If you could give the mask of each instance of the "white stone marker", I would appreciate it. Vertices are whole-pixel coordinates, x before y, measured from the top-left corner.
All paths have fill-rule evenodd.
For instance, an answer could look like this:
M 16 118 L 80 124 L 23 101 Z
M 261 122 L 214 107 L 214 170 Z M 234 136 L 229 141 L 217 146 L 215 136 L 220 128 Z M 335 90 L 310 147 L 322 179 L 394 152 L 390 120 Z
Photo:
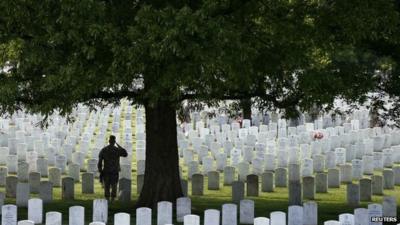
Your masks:
M 200 225 L 200 217 L 196 215 L 185 215 L 184 218 L 184 225 Z
M 184 216 L 192 214 L 191 213 L 191 199 L 186 197 L 181 197 L 176 200 L 176 214 L 177 212 L 176 218 L 178 222 L 183 222 L 184 219 L 183 218 Z
M 308 176 L 312 176 L 313 174 L 313 165 L 314 167 L 313 160 L 311 159 L 305 159 L 303 160 L 302 169 L 302 176 L 304 177 Z
M 17 223 L 17 206 L 15 205 L 3 205 L 2 208 L 2 220 L 1 224 L 4 225 L 16 225 Z
M 32 221 L 36 224 L 41 224 L 43 221 L 43 203 L 42 199 L 35 198 L 28 200 L 28 220 Z
M 383 216 L 394 217 L 398 216 L 397 215 L 397 208 L 396 197 L 392 196 L 386 196 L 384 197 L 383 198 Z
M 344 148 L 337 148 L 335 149 L 336 163 L 337 165 L 341 165 L 346 163 L 346 149 Z
M 208 209 L 204 211 L 204 225 L 220 225 L 220 211 L 218 210 L 212 209 Z
M 318 206 L 316 202 L 310 201 L 309 202 L 305 202 L 303 205 L 303 223 L 309 225 L 318 225 Z
M 368 211 L 369 225 L 382 225 L 382 222 L 373 222 L 371 221 L 371 217 L 382 217 L 383 215 L 382 205 L 378 204 L 369 204 L 368 207 Z
M 358 180 L 363 178 L 363 164 L 362 160 L 358 159 L 353 159 L 352 162 L 352 175 L 353 179 L 357 179 Z
M 150 208 L 142 207 L 136 209 L 136 225 L 151 225 L 152 223 L 152 210 Z
M 85 213 L 84 215 L 85 208 L 81 206 L 73 206 L 69 208 L 69 225 L 84 225 Z
M 222 225 L 237 225 L 237 206 L 234 204 L 224 204 L 222 207 Z
M 157 225 L 171 224 L 172 222 L 172 203 L 167 201 L 161 201 L 163 202 L 158 202 L 157 211 Z
M 46 213 L 46 217 L 45 221 L 46 219 L 45 225 L 62 225 L 62 214 L 59 212 L 48 212 Z
M 19 225 L 34 225 L 35 223 L 33 221 L 29 220 L 24 220 L 20 221 L 16 224 Z
M 18 156 L 14 155 L 11 155 L 7 156 L 7 168 L 9 173 L 17 173 L 18 169 Z
M 270 221 L 271 225 L 286 225 L 286 214 L 284 212 L 278 211 L 274 211 L 276 212 L 271 212 L 270 215 Z
M 92 221 L 95 222 L 100 222 L 107 223 L 108 215 L 108 201 L 105 199 L 95 199 L 93 202 L 93 216 Z
M 324 225 L 341 225 L 339 221 L 331 220 L 327 221 L 326 222 L 325 220 Z
M 22 183 L 18 182 L 17 184 L 16 199 L 16 205 L 22 207 L 27 207 L 30 193 L 30 188 L 29 183 Z
M 0 192 L 0 208 L 4 205 L 5 197 L 6 199 L 5 193 Z M 1 208 L 0 210 L 0 216 L 1 214 Z
M 354 225 L 354 217 L 353 215 L 348 213 L 343 213 L 345 214 L 340 214 L 339 217 L 339 221 L 341 225 Z
M 118 213 L 114 214 L 114 225 L 130 225 L 130 214 L 126 213 Z
M 292 205 L 293 206 L 289 206 L 288 211 L 288 225 L 302 225 L 303 223 L 303 208 L 302 206 Z
M 367 175 L 373 174 L 374 167 L 373 156 L 369 155 L 365 155 L 362 157 L 363 163 L 363 170 L 364 174 L 368 174 Z
M 369 224 L 369 222 L 368 209 L 364 208 L 358 208 L 354 210 L 354 225 L 360 225 Z
M 258 217 L 254 219 L 254 225 L 270 225 L 270 221 L 269 218 L 263 217 Z
M 240 203 L 240 224 L 252 224 L 254 221 L 254 201 L 252 200 L 241 200 Z

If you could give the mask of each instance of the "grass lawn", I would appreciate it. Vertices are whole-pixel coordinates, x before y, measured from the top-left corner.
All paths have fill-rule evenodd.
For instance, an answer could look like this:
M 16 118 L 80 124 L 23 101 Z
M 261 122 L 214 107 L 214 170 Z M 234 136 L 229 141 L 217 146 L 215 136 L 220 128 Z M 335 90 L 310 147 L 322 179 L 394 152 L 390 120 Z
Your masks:
M 57 211 L 63 213 L 63 224 L 68 224 L 68 207 L 78 205 L 85 207 L 85 220 L 87 223 L 91 222 L 92 214 L 92 200 L 98 198 L 102 198 L 102 189 L 97 179 L 95 185 L 95 194 L 81 194 L 81 183 L 75 185 L 75 201 L 65 201 L 61 200 L 61 188 L 53 188 L 54 201 L 44 206 L 44 212 Z M 329 193 L 321 194 L 316 194 L 316 200 L 318 203 L 318 216 L 320 224 L 324 221 L 332 219 L 338 219 L 339 213 L 352 213 L 354 210 L 346 205 L 346 194 L 345 185 L 341 185 L 341 187 L 336 189 L 330 188 Z M 287 212 L 288 203 L 287 188 L 276 188 L 274 193 L 264 193 L 260 192 L 260 196 L 249 198 L 255 201 L 255 215 L 269 217 L 269 213 L 273 211 L 283 211 Z M 223 187 L 221 183 L 221 190 L 217 191 L 210 191 L 205 187 L 205 196 L 192 196 L 192 213 L 203 216 L 205 209 L 221 209 L 222 204 L 231 202 L 231 187 L 227 186 Z M 135 214 L 134 203 L 137 198 L 135 182 L 133 180 L 132 198 L 133 200 L 131 204 L 123 204 L 116 202 L 109 206 L 109 224 L 113 224 L 113 214 L 120 212 L 126 212 L 131 214 L 131 224 L 135 224 Z M 384 190 L 384 195 L 393 195 L 400 199 L 400 186 L 396 186 L 395 190 Z M 18 220 L 27 219 L 27 208 L 18 208 Z M 382 196 L 373 196 L 373 202 L 382 203 Z M 15 199 L 6 199 L 6 203 L 15 203 Z M 361 207 L 367 207 L 368 202 L 362 202 Z M 153 212 L 153 218 L 156 219 L 155 212 Z M 0 191 L 5 191 L 2 187 Z M 397 211 L 400 212 L 400 206 Z M 180 224 L 175 221 L 174 224 Z

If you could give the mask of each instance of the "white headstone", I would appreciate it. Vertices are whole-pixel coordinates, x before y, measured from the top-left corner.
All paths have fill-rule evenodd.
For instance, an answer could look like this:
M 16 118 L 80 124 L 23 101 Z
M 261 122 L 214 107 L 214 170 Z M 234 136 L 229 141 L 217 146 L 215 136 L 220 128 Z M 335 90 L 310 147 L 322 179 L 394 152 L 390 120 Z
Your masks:
M 130 225 L 130 214 L 126 213 L 118 213 L 114 214 L 114 225 Z
M 354 217 L 353 215 L 348 213 L 343 213 L 345 214 L 340 214 L 339 217 L 339 221 L 341 225 L 354 225 Z
M 200 217 L 196 215 L 185 215 L 184 218 L 184 225 L 200 225 Z
M 69 208 L 69 225 L 84 225 L 85 219 L 85 212 L 84 214 L 85 208 L 81 206 L 73 206 Z
M 339 221 L 331 220 L 327 221 L 326 222 L 325 220 L 324 225 L 341 225 Z
M 272 171 L 276 169 L 276 164 L 275 155 L 273 154 L 265 154 L 264 161 L 264 170 Z
M 364 208 L 358 208 L 354 210 L 354 225 L 360 225 L 369 224 L 369 222 L 368 209 Z
M 374 161 L 373 156 L 369 155 L 365 155 L 362 157 L 363 163 L 363 168 L 364 174 L 373 174 L 374 166 Z
M 335 149 L 336 163 L 337 165 L 341 165 L 346 163 L 346 149 L 344 148 L 337 148 Z
M 382 205 L 378 204 L 369 204 L 368 207 L 368 211 L 369 225 L 382 225 L 382 222 L 375 222 L 371 221 L 371 218 L 374 217 L 381 217 L 383 216 Z
M 252 224 L 254 220 L 254 201 L 252 200 L 241 200 L 240 203 L 240 224 Z
M 270 225 L 270 221 L 269 218 L 263 217 L 258 217 L 254 219 L 254 225 Z
M 295 205 L 291 205 L 293 206 L 289 206 L 288 211 L 288 225 L 298 225 L 303 224 L 303 207 Z
M 101 222 L 93 222 L 89 223 L 89 225 L 107 225 L 105 223 Z
M 22 183 L 18 182 L 17 185 L 16 198 L 16 202 L 17 206 L 27 207 L 30 193 L 30 188 L 29 183 Z
M 234 204 L 224 204 L 222 207 L 222 225 L 237 225 L 237 206 Z
M 271 225 L 286 225 L 286 214 L 284 212 L 276 211 L 275 212 L 271 212 L 270 215 L 270 221 Z
M 172 203 L 167 201 L 161 201 L 163 202 L 158 202 L 157 209 L 157 225 L 171 224 L 172 222 Z
M 35 198 L 28 200 L 28 220 L 30 220 L 34 222 L 36 224 L 41 224 L 43 221 L 43 203 L 42 199 Z
M 47 212 L 46 214 L 45 225 L 62 225 L 62 214 L 59 212 Z
M 383 156 L 382 152 L 374 152 L 373 157 L 374 169 L 377 170 L 383 170 L 384 166 L 383 161 Z
M 363 176 L 363 165 L 362 160 L 358 159 L 353 159 L 352 162 L 352 175 L 353 179 L 361 179 Z
M 35 223 L 33 221 L 29 220 L 21 220 L 23 221 L 18 221 L 17 225 L 34 225 Z
M 314 168 L 313 160 L 311 159 L 305 159 L 303 160 L 302 169 L 302 176 L 304 177 L 308 176 L 312 176 L 313 174 L 313 166 Z
M 3 205 L 2 208 L 2 220 L 1 224 L 4 225 L 16 225 L 17 223 L 17 206 L 15 205 Z
M 313 225 L 318 225 L 318 206 L 316 202 L 315 202 L 309 201 L 311 202 L 305 202 L 303 205 L 303 220 L 304 224 Z
M 107 223 L 108 215 L 108 201 L 105 199 L 97 199 L 93 200 L 93 208 L 92 221 L 95 222 L 100 222 Z
M 397 213 L 397 208 L 396 197 L 394 196 L 386 196 L 384 197 L 383 198 L 383 216 L 390 217 L 396 217 Z
M 204 211 L 204 225 L 220 225 L 220 211 L 218 210 L 212 209 L 208 209 Z
M 326 153 L 326 158 L 325 163 L 326 161 L 326 167 L 327 169 L 331 169 L 336 168 L 336 156 L 334 152 L 330 151 Z
M 136 225 L 151 225 L 152 223 L 152 210 L 150 208 L 142 207 L 136 209 Z
M 191 214 L 191 199 L 186 197 L 180 197 L 182 198 L 178 198 L 176 202 L 176 214 L 177 212 L 176 218 L 178 222 L 183 222 L 183 217 Z

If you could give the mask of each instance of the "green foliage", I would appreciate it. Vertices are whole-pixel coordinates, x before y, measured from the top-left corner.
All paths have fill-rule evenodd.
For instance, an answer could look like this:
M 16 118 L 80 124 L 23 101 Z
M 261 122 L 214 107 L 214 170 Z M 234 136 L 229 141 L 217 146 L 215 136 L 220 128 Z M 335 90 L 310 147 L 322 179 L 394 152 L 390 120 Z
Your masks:
M 400 81 L 397 64 L 400 54 L 393 54 L 392 49 L 398 49 L 399 19 L 398 9 L 393 1 L 381 0 L 354 1 L 342 0 L 335 1 L 327 0 L 251 0 L 247 1 L 229 0 L 179 1 L 145 1 L 41 0 L 0 1 L 0 66 L 10 65 L 12 70 L 0 74 L 1 89 L 0 113 L 12 112 L 22 107 L 32 112 L 49 114 L 57 110 L 66 116 L 77 103 L 83 102 L 91 106 L 116 103 L 122 98 L 128 98 L 138 104 L 156 104 L 160 101 L 167 101 L 177 106 L 182 100 L 201 101 L 213 105 L 217 100 L 255 98 L 258 104 L 268 108 L 281 108 L 293 113 L 299 109 L 308 109 L 313 105 L 329 107 L 335 97 L 342 97 L 350 101 L 364 101 L 366 93 L 373 91 L 383 82 L 382 76 L 376 74 L 378 69 L 386 68 L 384 85 L 390 93 L 399 94 L 399 88 L 390 81 Z M 384 45 L 388 51 L 377 51 Z

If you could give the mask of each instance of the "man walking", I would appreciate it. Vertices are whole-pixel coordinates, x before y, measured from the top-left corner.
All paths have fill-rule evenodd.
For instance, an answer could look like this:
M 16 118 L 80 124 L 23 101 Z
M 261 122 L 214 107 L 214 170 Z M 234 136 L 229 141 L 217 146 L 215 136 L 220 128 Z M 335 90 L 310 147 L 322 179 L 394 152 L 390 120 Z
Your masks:
M 100 180 L 103 184 L 104 188 L 104 194 L 106 199 L 110 201 L 110 196 L 111 198 L 111 202 L 113 202 L 116 196 L 117 190 L 117 186 L 119 178 L 120 165 L 119 160 L 120 162 L 120 157 L 127 157 L 127 151 L 119 145 L 116 141 L 116 137 L 112 134 L 109 139 L 109 145 L 105 147 L 100 151 L 99 156 L 98 169 L 100 173 Z M 110 195 L 111 190 L 111 197 Z M 103 163 L 104 160 L 104 165 Z

